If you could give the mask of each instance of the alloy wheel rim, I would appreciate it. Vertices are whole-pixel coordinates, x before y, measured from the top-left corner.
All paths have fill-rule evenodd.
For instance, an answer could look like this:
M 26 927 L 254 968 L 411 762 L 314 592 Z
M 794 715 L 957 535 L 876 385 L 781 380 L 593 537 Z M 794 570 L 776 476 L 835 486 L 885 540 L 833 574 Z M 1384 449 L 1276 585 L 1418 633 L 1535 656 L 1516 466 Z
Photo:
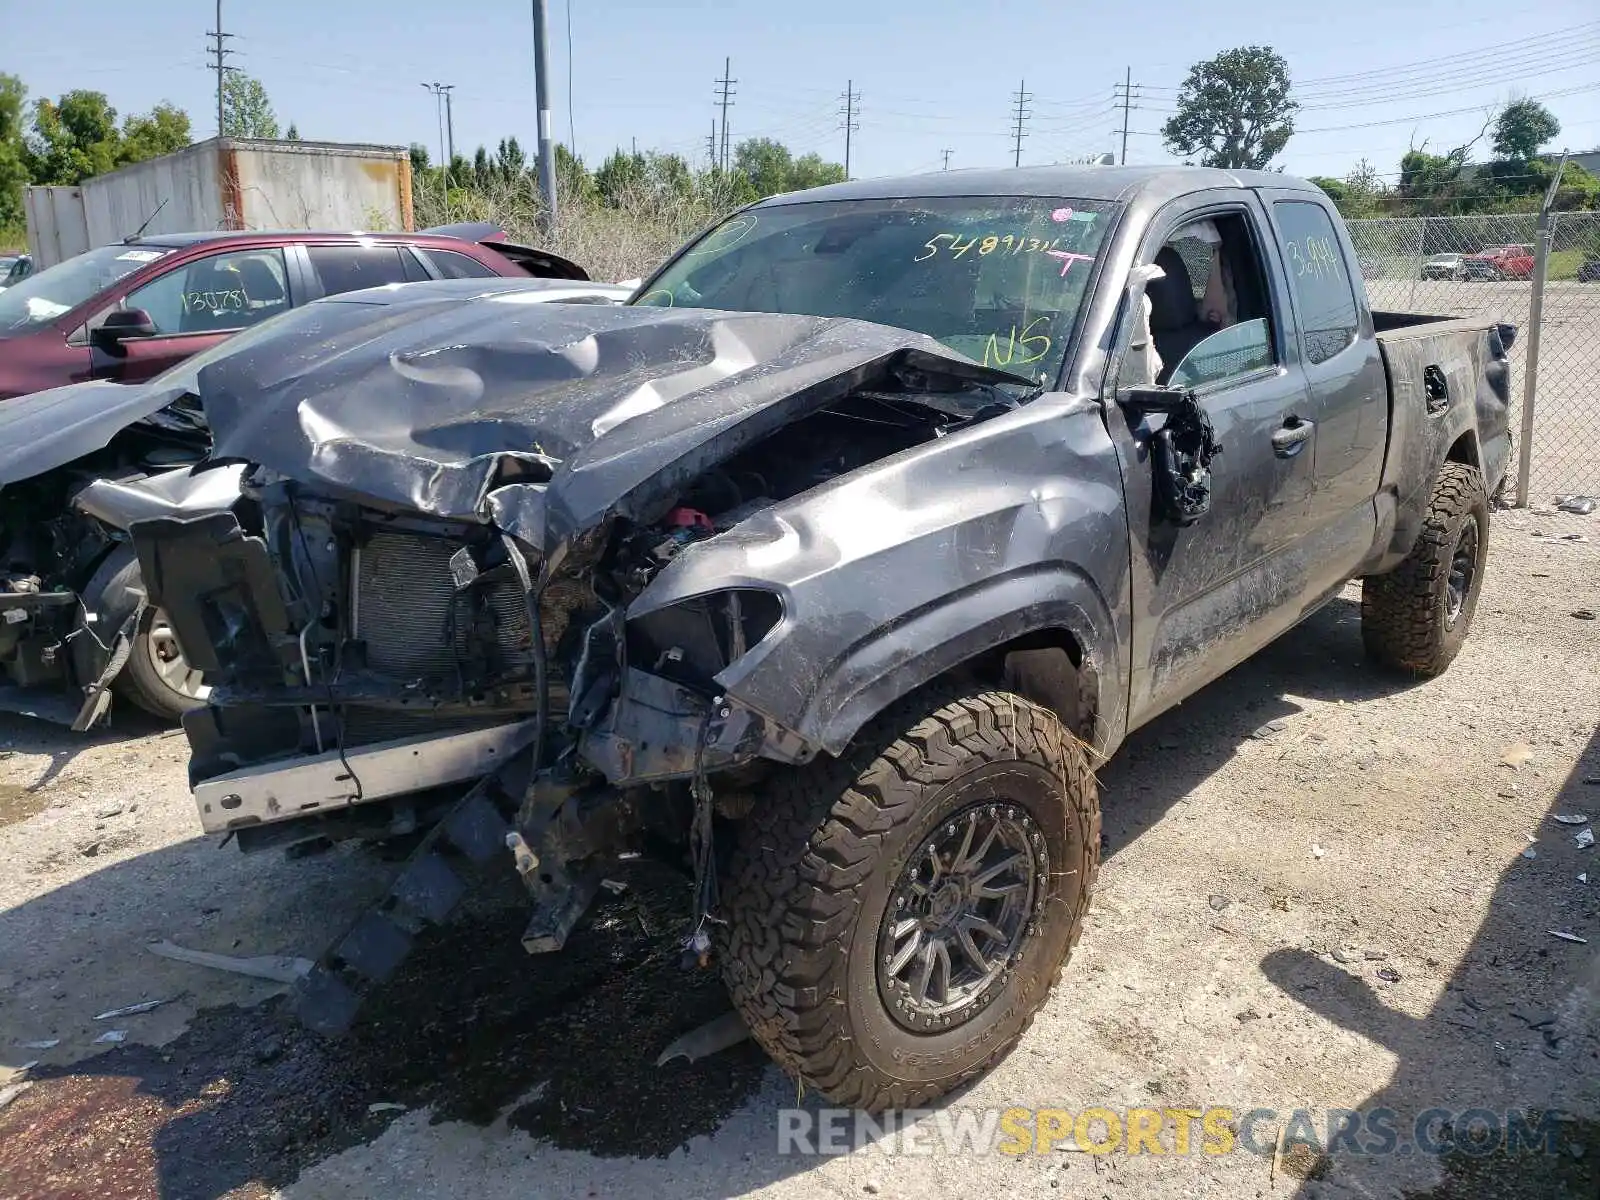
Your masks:
M 1043 832 L 1027 811 L 1015 805 L 982 802 L 951 815 L 920 843 L 892 890 L 881 923 L 876 961 L 880 994 L 892 1018 L 903 1027 L 919 1033 L 940 1032 L 974 1019 L 1002 992 L 1002 985 L 1021 960 L 1025 943 L 1042 914 L 1050 860 Z
M 1465 607 L 1471 590 L 1477 567 L 1478 532 L 1476 522 L 1469 520 L 1463 529 L 1452 557 L 1447 584 L 1447 622 L 1451 627 L 1458 620 Z

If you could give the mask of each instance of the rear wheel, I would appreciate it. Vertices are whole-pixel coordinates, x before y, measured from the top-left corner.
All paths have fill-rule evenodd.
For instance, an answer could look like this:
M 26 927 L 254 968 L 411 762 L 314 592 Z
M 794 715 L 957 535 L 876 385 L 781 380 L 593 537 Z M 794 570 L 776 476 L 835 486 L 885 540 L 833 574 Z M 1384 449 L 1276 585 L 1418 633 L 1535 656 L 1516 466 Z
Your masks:
M 1467 635 L 1481 589 L 1488 546 L 1489 510 L 1482 476 L 1476 467 L 1447 461 L 1441 468 L 1421 533 L 1407 558 L 1392 573 L 1363 580 L 1362 633 L 1368 655 L 1384 665 L 1429 677 L 1442 673 L 1459 651 Z
M 729 992 L 756 1039 L 783 1068 L 836 1103 L 871 1111 L 920 1105 L 986 1071 L 1013 1047 L 1045 1000 L 1081 931 L 1099 862 L 1099 815 L 1096 785 L 1081 746 L 1051 712 L 1007 692 L 983 692 L 948 701 L 904 705 L 868 727 L 842 759 L 820 761 L 780 779 L 747 821 L 730 874 L 721 957 Z

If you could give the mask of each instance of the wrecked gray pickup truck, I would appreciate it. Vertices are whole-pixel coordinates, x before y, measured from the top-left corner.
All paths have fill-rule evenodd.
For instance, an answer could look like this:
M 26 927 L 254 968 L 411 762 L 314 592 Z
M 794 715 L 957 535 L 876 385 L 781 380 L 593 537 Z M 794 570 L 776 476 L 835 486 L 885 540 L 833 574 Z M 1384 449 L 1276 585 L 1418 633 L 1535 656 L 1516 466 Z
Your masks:
M 680 251 L 623 307 L 596 310 L 413 298 L 285 315 L 275 336 L 208 368 L 199 379 L 218 464 L 246 464 L 240 500 L 226 513 L 133 524 L 145 582 L 212 692 L 185 720 L 201 822 L 249 850 L 301 841 L 427 832 L 387 896 L 338 938 L 296 995 L 302 1019 L 325 1031 L 349 1026 L 364 988 L 389 976 L 421 927 L 445 919 L 476 871 L 514 864 L 533 898 L 527 949 L 559 949 L 617 855 L 648 848 L 686 867 L 699 920 L 685 951 L 718 964 L 753 1035 L 784 1067 L 837 1102 L 874 1110 L 923 1103 L 987 1069 L 1014 1044 L 1045 999 L 1081 930 L 1101 854 L 1094 760 L 1362 578 L 1364 639 L 1378 664 L 1425 676 L 1445 669 L 1465 638 L 1483 578 L 1491 487 L 1506 471 L 1509 326 L 1371 313 L 1346 231 L 1320 191 L 1277 174 L 1100 168 L 961 173 L 827 187 L 745 208 Z

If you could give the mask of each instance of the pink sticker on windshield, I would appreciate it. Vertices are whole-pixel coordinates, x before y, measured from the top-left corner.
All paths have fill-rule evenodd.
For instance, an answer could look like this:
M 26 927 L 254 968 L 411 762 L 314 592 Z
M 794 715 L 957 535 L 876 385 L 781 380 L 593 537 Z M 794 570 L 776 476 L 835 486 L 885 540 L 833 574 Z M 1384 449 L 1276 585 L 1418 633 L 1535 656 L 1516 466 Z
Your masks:
M 1058 223 L 1063 223 L 1071 220 L 1074 214 L 1074 210 L 1070 207 L 1064 207 L 1054 210 L 1051 214 L 1051 221 Z

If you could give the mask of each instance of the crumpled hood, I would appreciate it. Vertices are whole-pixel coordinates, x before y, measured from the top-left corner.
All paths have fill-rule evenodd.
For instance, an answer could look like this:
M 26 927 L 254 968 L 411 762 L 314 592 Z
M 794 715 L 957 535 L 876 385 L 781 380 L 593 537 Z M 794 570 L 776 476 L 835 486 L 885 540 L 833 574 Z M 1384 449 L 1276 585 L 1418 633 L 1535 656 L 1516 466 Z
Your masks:
M 0 403 L 0 488 L 30 479 L 105 447 L 123 429 L 154 414 L 182 397 L 188 389 L 183 385 L 159 387 L 103 381 L 91 381 L 35 392 Z
M 665 498 L 719 459 L 857 388 L 872 385 L 956 392 L 972 383 L 1027 385 L 1028 380 L 978 365 L 920 334 L 853 320 L 775 314 L 526 303 L 513 294 L 441 301 L 398 289 L 387 304 L 318 304 L 280 318 L 281 331 L 203 369 L 199 389 L 214 436 L 213 459 L 254 462 L 295 480 L 440 517 L 494 523 L 541 550 L 599 522 L 609 510 L 629 517 Z

